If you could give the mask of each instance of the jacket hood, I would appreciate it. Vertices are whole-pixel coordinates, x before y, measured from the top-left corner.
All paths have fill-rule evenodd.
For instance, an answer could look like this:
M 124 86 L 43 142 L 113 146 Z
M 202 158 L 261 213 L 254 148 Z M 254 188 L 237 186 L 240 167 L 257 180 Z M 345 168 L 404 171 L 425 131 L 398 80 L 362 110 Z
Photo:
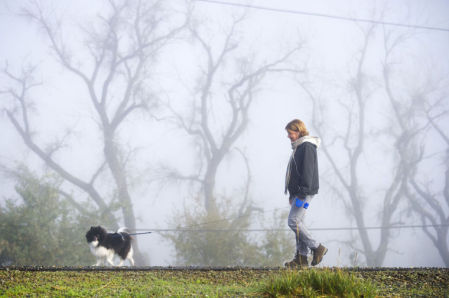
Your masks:
M 297 147 L 303 143 L 308 142 L 313 144 L 316 145 L 317 148 L 319 148 L 321 141 L 319 137 L 311 136 L 304 136 L 291 143 L 292 145 L 292 149 L 296 149 Z

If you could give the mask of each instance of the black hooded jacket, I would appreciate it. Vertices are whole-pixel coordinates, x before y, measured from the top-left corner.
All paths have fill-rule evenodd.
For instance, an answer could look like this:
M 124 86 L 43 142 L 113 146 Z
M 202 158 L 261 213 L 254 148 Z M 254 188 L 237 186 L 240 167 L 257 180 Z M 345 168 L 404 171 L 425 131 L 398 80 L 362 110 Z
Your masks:
M 287 188 L 291 198 L 296 197 L 304 198 L 308 195 L 314 195 L 318 193 L 319 183 L 317 153 L 317 145 L 307 141 L 300 144 L 297 148 L 289 164 L 290 170 L 290 177 Z

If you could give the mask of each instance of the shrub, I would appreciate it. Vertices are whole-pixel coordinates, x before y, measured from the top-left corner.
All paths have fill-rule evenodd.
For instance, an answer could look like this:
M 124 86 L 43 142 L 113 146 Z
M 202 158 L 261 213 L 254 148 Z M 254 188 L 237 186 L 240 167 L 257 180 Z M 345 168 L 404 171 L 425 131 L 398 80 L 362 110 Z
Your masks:
M 91 264 L 93 260 L 88 248 L 84 237 L 86 230 L 84 223 L 87 219 L 82 216 L 63 199 L 58 191 L 59 183 L 56 179 L 50 176 L 39 178 L 26 170 L 21 170 L 17 176 L 16 192 L 20 198 L 6 199 L 4 205 L 0 207 L 0 265 L 84 265 Z

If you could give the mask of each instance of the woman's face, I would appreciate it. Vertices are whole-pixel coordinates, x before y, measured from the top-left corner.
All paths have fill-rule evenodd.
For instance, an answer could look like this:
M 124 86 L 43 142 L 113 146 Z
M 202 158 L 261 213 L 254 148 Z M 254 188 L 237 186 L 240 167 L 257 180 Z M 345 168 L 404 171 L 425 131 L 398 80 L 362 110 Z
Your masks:
M 291 141 L 292 142 L 297 141 L 295 140 L 299 139 L 299 132 L 294 131 L 289 129 L 287 129 L 288 136 L 287 134 L 287 136 Z

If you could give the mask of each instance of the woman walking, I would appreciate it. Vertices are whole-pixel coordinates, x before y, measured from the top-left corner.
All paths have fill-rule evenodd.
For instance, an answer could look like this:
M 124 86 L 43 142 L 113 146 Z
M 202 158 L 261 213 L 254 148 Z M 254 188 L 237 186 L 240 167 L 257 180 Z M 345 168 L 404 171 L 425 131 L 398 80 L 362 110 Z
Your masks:
M 311 251 L 313 256 L 312 266 L 319 264 L 326 253 L 328 249 L 314 240 L 304 225 L 303 222 L 306 211 L 309 207 L 314 195 L 318 193 L 319 185 L 317 151 L 320 143 L 320 139 L 316 137 L 311 137 L 304 124 L 301 120 L 295 119 L 288 123 L 285 128 L 291 143 L 293 151 L 287 169 L 285 187 L 285 193 L 289 192 L 289 202 L 291 206 L 290 212 L 288 218 L 288 225 L 295 234 L 296 244 L 296 252 L 294 258 L 289 262 L 284 263 L 286 267 L 295 268 L 308 268 L 307 254 Z

